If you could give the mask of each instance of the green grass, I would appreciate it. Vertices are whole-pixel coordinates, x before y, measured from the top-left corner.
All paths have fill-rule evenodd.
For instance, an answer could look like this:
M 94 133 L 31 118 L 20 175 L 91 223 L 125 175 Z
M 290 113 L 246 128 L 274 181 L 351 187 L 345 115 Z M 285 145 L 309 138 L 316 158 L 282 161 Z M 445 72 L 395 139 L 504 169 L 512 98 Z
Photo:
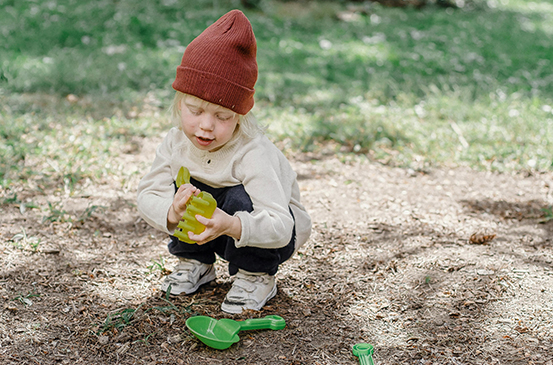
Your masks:
M 21 232 L 13 236 L 10 240 L 12 242 L 13 246 L 19 249 L 24 250 L 29 250 L 36 253 L 41 243 L 41 239 L 35 236 L 28 236 L 28 235 L 24 227 L 21 227 Z
M 266 114 L 278 122 L 270 130 L 281 138 L 292 137 L 305 148 L 317 146 L 316 140 L 331 138 L 346 150 L 372 151 L 374 156 L 400 164 L 420 166 L 420 162 L 447 164 L 462 164 L 494 170 L 529 169 L 549 170 L 552 166 L 551 151 L 553 116 L 551 110 L 553 91 L 553 77 L 551 73 L 553 3 L 544 1 L 535 3 L 532 8 L 522 2 L 504 1 L 502 7 L 447 11 L 441 9 L 409 10 L 374 8 L 374 13 L 350 23 L 339 23 L 329 17 L 309 22 L 300 14 L 290 27 L 274 26 L 282 31 L 282 36 L 271 38 L 270 59 L 286 57 L 286 61 L 266 63 L 270 77 L 262 80 Z
M 496 0 L 476 7 L 446 10 L 431 6 L 422 10 L 385 8 L 367 5 L 349 21 L 340 21 L 336 15 L 347 8 L 339 3 L 313 2 L 302 6 L 289 2 L 261 1 L 261 10 L 245 11 L 253 24 L 258 42 L 259 75 L 254 112 L 268 127 L 270 137 L 291 149 L 316 150 L 330 146 L 335 153 L 356 153 L 390 164 L 419 168 L 434 165 L 462 165 L 499 171 L 528 170 L 549 171 L 553 169 L 553 73 L 553 1 Z M 208 25 L 225 12 L 240 5 L 238 0 L 180 1 L 175 0 L 149 1 L 56 0 L 45 2 L 27 0 L 0 0 L 0 181 L 2 185 L 33 179 L 42 187 L 62 185 L 67 192 L 86 179 L 101 179 L 125 168 L 111 165 L 112 158 L 134 139 L 158 134 L 170 126 L 164 112 L 172 97 L 171 84 L 185 46 Z
M 40 297 L 40 294 L 36 294 L 32 292 L 29 292 L 29 293 L 25 295 L 21 294 L 12 299 L 12 301 L 18 301 L 25 306 L 31 306 L 33 303 L 31 299 L 31 298 L 36 297 Z
M 135 314 L 140 310 L 143 305 L 144 304 L 140 304 L 136 309 L 132 308 L 126 308 L 109 314 L 102 325 L 100 325 L 98 330 L 96 334 L 99 335 L 109 331 L 114 331 L 118 332 L 123 330 L 126 327 L 132 324 L 134 319 Z

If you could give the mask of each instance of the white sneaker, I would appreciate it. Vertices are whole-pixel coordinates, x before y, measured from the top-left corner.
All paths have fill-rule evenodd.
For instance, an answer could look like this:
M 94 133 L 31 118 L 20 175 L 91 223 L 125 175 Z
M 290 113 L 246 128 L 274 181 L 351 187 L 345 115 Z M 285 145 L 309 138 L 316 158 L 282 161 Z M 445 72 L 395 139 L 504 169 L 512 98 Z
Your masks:
M 227 294 L 225 299 L 221 307 L 224 312 L 235 314 L 239 314 L 244 310 L 250 309 L 259 311 L 268 301 L 276 295 L 277 289 L 275 277 L 264 273 L 252 273 L 241 270 L 239 270 L 231 288 Z
M 165 277 L 161 285 L 161 290 L 165 292 L 169 290 L 171 295 L 178 295 L 183 293 L 188 294 L 196 292 L 200 286 L 209 282 L 216 278 L 216 273 L 213 265 L 205 264 L 193 259 L 186 259 L 180 258 L 178 263 L 171 274 Z

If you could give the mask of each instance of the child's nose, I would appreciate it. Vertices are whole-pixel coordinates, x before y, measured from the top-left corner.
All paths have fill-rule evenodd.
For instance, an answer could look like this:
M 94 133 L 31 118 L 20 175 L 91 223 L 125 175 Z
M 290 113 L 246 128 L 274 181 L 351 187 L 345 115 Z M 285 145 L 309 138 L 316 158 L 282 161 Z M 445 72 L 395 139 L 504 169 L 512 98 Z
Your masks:
M 202 130 L 211 131 L 214 129 L 215 122 L 214 117 L 208 113 L 204 113 L 202 116 L 200 123 L 200 127 Z

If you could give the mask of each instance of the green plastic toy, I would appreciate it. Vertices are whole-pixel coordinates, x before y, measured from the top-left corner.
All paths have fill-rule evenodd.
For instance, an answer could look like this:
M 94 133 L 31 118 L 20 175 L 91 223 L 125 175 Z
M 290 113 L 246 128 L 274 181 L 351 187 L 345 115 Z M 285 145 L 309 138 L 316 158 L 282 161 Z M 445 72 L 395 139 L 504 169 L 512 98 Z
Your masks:
M 201 191 L 198 196 L 192 196 L 188 201 L 186 210 L 182 218 L 179 222 L 175 231 L 174 236 L 185 242 L 193 244 L 197 242 L 191 240 L 188 236 L 188 232 L 191 231 L 195 234 L 200 234 L 205 230 L 205 226 L 198 222 L 195 216 L 198 214 L 207 218 L 211 218 L 217 206 L 217 203 L 213 196 L 207 192 Z M 177 175 L 176 182 L 177 187 L 179 187 L 183 184 L 190 183 L 190 174 L 188 169 L 184 167 L 181 167 Z
M 365 343 L 359 343 L 355 345 L 354 344 L 352 351 L 355 356 L 359 359 L 361 365 L 374 365 L 373 359 L 372 356 L 374 349 L 373 345 Z
M 255 330 L 266 329 L 279 330 L 285 328 L 286 324 L 282 317 L 275 315 L 269 315 L 262 318 L 253 319 L 249 319 L 242 321 L 237 321 L 229 319 L 223 319 L 217 320 L 207 316 L 197 316 L 191 317 L 186 320 L 186 325 L 192 333 L 195 336 L 206 345 L 215 349 L 221 350 L 229 348 L 233 344 L 240 341 L 238 332 L 244 330 Z

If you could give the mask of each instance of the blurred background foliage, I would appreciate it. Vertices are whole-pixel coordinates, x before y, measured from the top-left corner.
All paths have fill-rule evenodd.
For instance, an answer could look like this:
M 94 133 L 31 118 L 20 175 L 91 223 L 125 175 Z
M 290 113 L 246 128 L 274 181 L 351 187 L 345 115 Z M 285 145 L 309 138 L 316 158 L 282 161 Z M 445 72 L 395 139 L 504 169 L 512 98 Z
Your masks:
M 137 138 L 160 134 L 170 126 L 165 110 L 172 98 L 171 84 L 186 45 L 212 22 L 234 7 L 243 10 L 253 24 L 258 43 L 259 76 L 254 113 L 268 128 L 268 135 L 286 151 L 309 151 L 318 154 L 338 154 L 344 158 L 355 155 L 389 164 L 423 170 L 431 166 L 460 166 L 501 171 L 550 171 L 553 167 L 553 0 L 512 0 L 390 1 L 157 0 L 0 0 L 0 182 L 4 185 L 36 175 L 56 181 L 78 181 L 86 177 L 99 178 L 110 174 L 110 156 L 130 151 Z

